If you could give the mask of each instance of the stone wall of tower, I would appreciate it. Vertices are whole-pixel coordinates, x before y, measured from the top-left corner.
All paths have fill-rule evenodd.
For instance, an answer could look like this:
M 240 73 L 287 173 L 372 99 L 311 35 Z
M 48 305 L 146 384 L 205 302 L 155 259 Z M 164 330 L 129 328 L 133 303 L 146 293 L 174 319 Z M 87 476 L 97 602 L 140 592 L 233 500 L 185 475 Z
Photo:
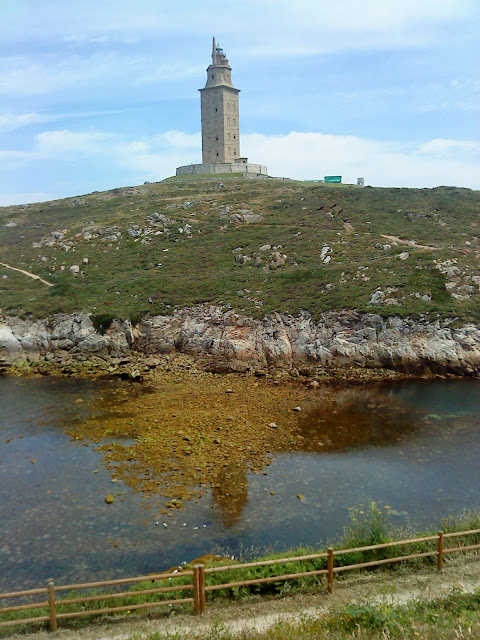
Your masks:
M 238 96 L 239 90 L 223 85 L 209 87 L 201 91 L 201 114 L 202 136 L 202 163 L 216 163 L 235 162 L 240 156 L 239 121 L 239 101 Z
M 177 167 L 176 172 L 176 176 L 188 176 L 192 175 L 201 176 L 220 174 L 231 174 L 235 176 L 247 177 L 268 178 L 268 171 L 266 166 L 244 162 L 238 162 L 236 163 L 217 163 L 193 164 Z
M 231 76 L 231 68 L 222 49 L 217 46 L 213 37 L 212 62 L 207 69 L 207 79 L 205 87 L 201 90 L 202 158 L 202 163 L 231 163 L 239 160 L 240 156 L 239 121 L 239 90 L 233 87 Z

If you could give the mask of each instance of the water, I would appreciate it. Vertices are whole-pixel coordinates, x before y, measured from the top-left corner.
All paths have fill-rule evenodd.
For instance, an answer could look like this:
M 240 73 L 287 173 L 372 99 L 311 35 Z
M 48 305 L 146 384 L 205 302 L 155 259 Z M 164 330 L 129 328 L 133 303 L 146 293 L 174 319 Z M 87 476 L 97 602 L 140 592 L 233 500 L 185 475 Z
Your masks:
M 283 549 L 300 545 L 318 545 L 338 537 L 349 520 L 349 508 L 361 509 L 372 500 L 390 507 L 394 524 L 416 527 L 434 527 L 444 515 L 461 513 L 465 508 L 480 508 L 480 383 L 476 381 L 422 381 L 338 388 L 327 403 L 321 389 L 313 393 L 301 416 L 299 443 L 289 450 L 277 452 L 265 474 L 251 474 L 242 466 L 231 468 L 218 489 L 204 491 L 202 498 L 159 519 L 155 501 L 119 481 L 114 484 L 94 443 L 74 437 L 87 417 L 115 409 L 119 388 L 132 403 L 142 388 L 117 381 L 95 381 L 45 378 L 23 379 L 0 377 L 0 591 L 38 586 L 51 576 L 59 584 L 156 572 L 210 552 L 248 555 L 270 549 Z M 111 506 L 104 502 L 105 495 L 115 492 L 116 500 Z

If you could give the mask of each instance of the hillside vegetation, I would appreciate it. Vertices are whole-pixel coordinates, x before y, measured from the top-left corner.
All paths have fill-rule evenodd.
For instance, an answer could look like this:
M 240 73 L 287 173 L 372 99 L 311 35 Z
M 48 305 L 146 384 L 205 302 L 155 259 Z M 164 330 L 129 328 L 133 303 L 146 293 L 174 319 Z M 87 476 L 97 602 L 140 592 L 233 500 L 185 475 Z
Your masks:
M 41 317 L 57 312 L 92 311 L 100 324 L 115 316 L 135 320 L 142 316 L 173 313 L 174 308 L 204 303 L 230 306 L 247 315 L 260 317 L 275 310 L 294 314 L 305 309 L 317 317 L 326 310 L 354 309 L 386 315 L 428 314 L 429 318 L 453 316 L 465 321 L 480 321 L 480 192 L 450 186 L 427 189 L 370 188 L 287 181 L 214 178 L 210 180 L 173 180 L 36 204 L 0 208 L 0 311 L 4 314 Z M 38 275 L 52 286 L 4 265 Z

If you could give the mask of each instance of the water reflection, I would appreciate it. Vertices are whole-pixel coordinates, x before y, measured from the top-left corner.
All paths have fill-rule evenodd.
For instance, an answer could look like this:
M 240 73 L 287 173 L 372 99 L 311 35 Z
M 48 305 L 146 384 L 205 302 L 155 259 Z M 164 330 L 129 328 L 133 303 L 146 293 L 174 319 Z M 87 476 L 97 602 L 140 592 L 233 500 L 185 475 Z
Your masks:
M 248 499 L 248 487 L 247 466 L 246 462 L 244 463 L 231 464 L 221 469 L 214 484 L 212 484 L 212 500 L 215 508 L 219 513 L 221 522 L 224 527 L 230 528 L 240 520 Z
M 321 454 L 370 445 L 379 447 L 394 446 L 413 437 L 425 428 L 424 414 L 412 401 L 412 396 L 407 403 L 404 397 L 389 393 L 389 386 L 381 385 L 366 386 L 330 387 L 318 390 L 304 400 L 292 437 L 287 443 L 280 440 L 277 446 L 272 447 L 273 456 L 290 452 L 307 452 Z M 230 527 L 240 520 L 248 499 L 248 460 L 232 463 L 222 469 L 212 487 L 212 496 L 223 526 Z
M 297 445 L 294 449 L 320 453 L 339 450 L 371 444 L 378 446 L 398 443 L 406 438 L 411 437 L 422 428 L 422 413 L 414 403 L 406 403 L 396 396 L 388 394 L 388 388 L 384 385 L 376 385 L 369 387 L 350 387 L 336 390 L 332 394 L 332 388 L 319 390 L 317 394 L 308 401 L 299 419 Z

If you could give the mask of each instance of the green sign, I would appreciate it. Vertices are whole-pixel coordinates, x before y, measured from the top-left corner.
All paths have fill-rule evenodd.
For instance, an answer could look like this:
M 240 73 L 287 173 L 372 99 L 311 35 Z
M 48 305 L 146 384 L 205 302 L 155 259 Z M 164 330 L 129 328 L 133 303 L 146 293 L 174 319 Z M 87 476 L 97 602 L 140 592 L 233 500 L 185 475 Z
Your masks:
M 325 182 L 328 183 L 341 183 L 342 177 L 340 176 L 325 176 Z

